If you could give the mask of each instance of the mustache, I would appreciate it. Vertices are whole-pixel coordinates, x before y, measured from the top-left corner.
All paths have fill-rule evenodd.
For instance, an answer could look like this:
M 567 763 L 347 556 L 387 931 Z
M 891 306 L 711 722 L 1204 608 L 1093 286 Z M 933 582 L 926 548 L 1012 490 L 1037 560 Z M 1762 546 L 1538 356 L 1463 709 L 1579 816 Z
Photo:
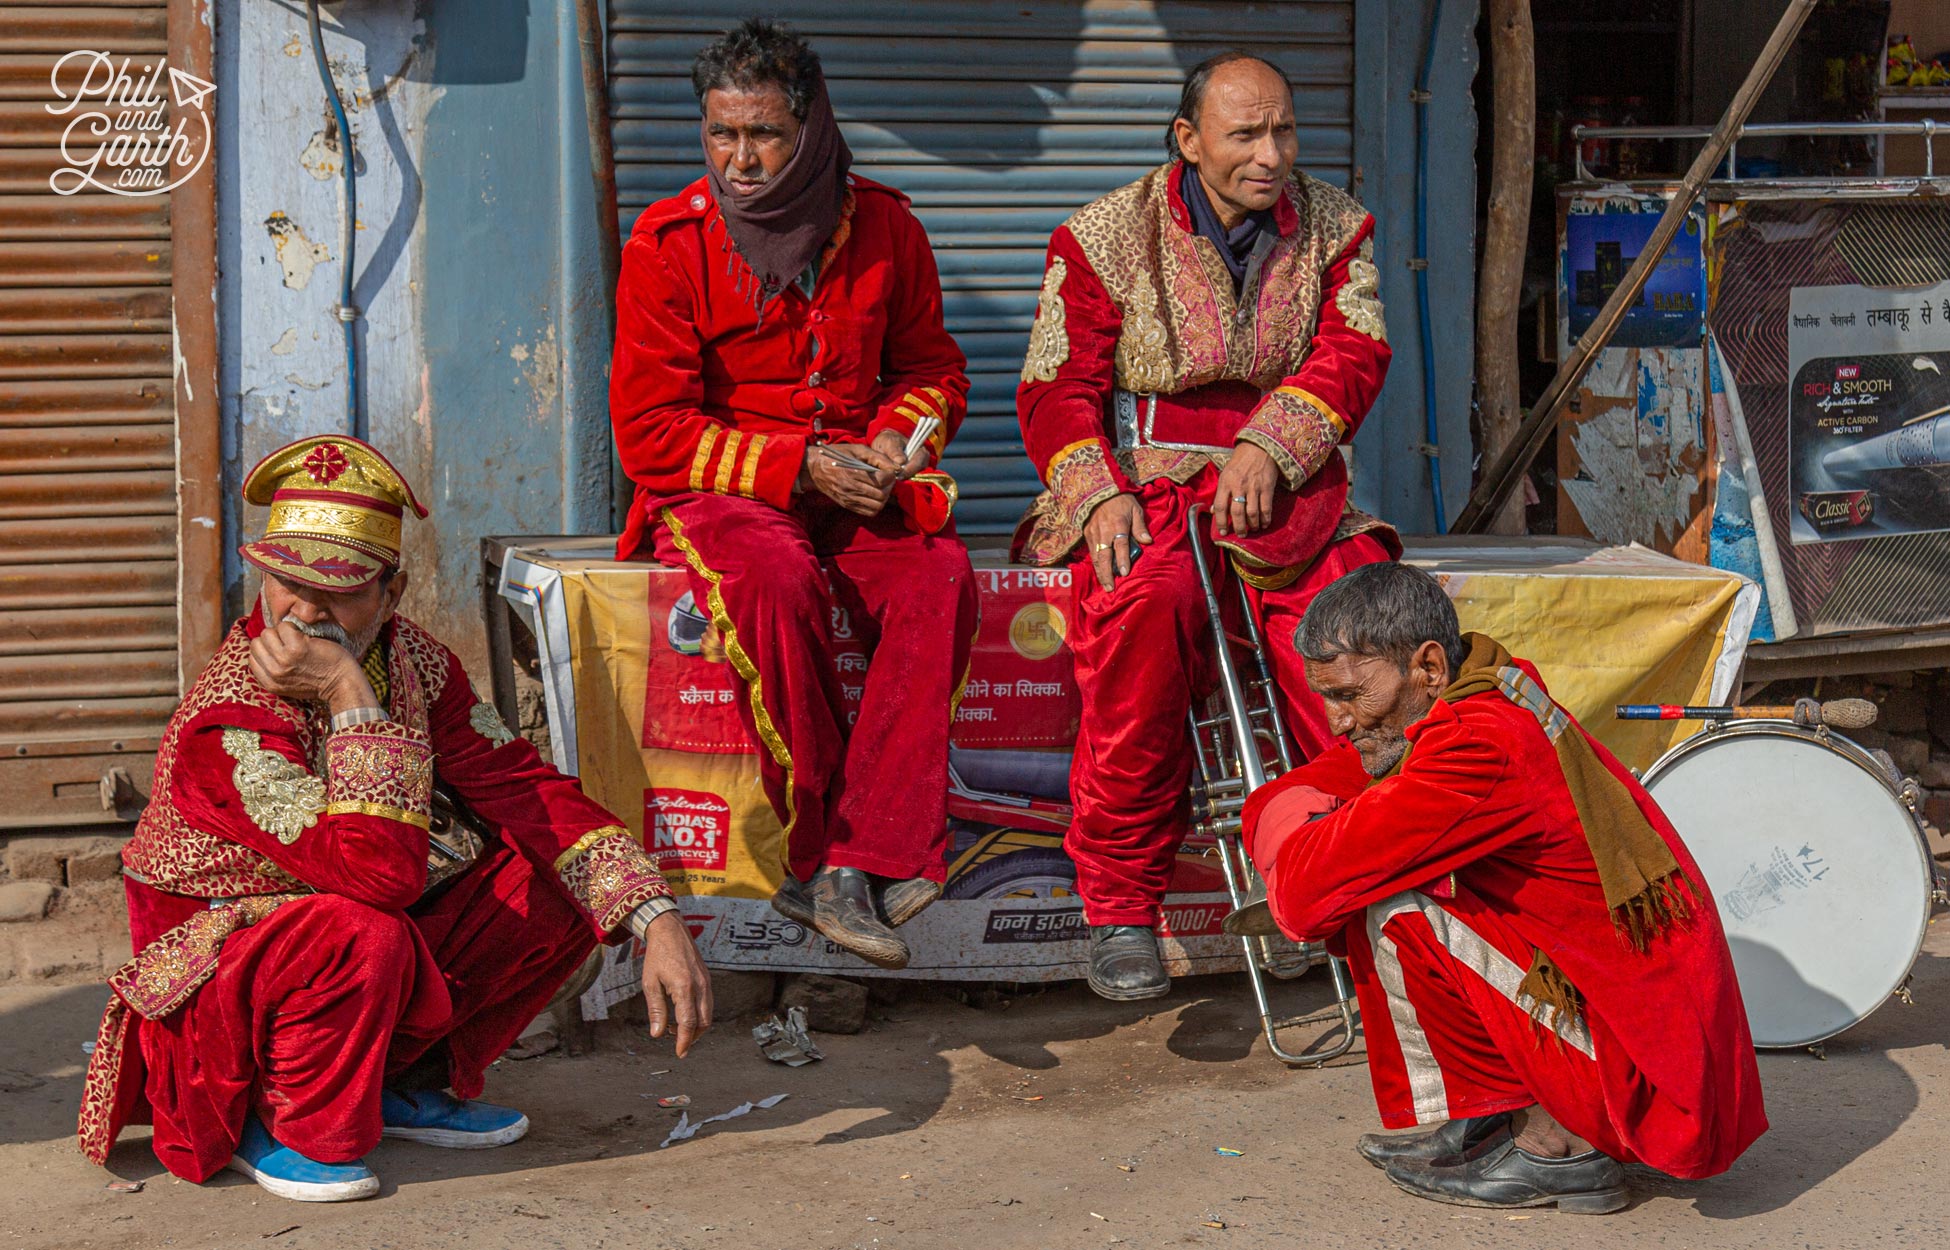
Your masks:
M 302 633 L 310 637 L 335 642 L 349 651 L 354 650 L 354 641 L 344 629 L 335 623 L 329 621 L 315 624 L 306 622 L 293 615 L 288 615 L 279 623 L 291 625 Z

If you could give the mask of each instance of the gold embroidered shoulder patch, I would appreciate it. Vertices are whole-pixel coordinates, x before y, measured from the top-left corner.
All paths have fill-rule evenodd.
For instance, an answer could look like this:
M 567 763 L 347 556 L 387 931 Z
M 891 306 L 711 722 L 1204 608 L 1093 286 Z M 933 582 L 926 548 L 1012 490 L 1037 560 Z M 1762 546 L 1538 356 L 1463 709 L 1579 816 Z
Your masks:
M 237 728 L 225 728 L 221 746 L 237 763 L 232 779 L 248 816 L 260 829 L 275 836 L 283 845 L 293 845 L 303 830 L 314 826 L 327 805 L 325 783 L 298 764 L 262 746 L 258 732 Z
M 1062 256 L 1050 259 L 1039 296 L 1038 309 L 1021 375 L 1023 382 L 1048 382 L 1054 380 L 1060 367 L 1067 361 L 1069 354 L 1066 324 L 1066 311 L 1060 292 L 1067 275 L 1067 262 Z
M 1356 258 L 1350 261 L 1348 278 L 1336 295 L 1336 306 L 1353 329 L 1381 342 L 1386 342 L 1386 329 L 1382 305 L 1378 293 L 1378 269 L 1372 262 L 1373 245 L 1370 239 L 1363 242 Z
M 475 703 L 470 712 L 470 726 L 479 734 L 497 747 L 513 740 L 516 736 L 508 727 L 496 708 L 484 700 Z

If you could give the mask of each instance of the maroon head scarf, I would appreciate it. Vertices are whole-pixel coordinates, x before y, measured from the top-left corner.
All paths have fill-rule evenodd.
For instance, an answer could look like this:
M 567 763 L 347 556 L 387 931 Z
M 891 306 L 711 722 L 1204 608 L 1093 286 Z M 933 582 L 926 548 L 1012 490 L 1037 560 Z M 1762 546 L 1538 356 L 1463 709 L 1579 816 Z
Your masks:
M 750 195 L 740 196 L 728 187 L 721 168 L 707 156 L 708 178 L 731 240 L 750 269 L 753 280 L 751 302 L 762 311 L 764 303 L 807 268 L 839 225 L 852 155 L 837 125 L 823 79 L 816 87 L 793 154 L 781 171 Z

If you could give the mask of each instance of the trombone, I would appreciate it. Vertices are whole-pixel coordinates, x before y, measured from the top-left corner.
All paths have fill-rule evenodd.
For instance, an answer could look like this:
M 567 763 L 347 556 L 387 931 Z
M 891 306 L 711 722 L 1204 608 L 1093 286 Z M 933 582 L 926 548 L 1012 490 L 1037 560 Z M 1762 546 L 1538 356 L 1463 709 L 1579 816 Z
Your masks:
M 1245 637 L 1227 631 L 1199 518 L 1210 510 L 1200 504 L 1187 517 L 1189 539 L 1213 635 L 1220 681 L 1216 691 L 1189 714 L 1196 763 L 1190 792 L 1195 829 L 1212 836 L 1235 912 L 1264 900 L 1264 888 L 1242 842 L 1240 814 L 1248 796 L 1269 779 L 1295 766 L 1294 751 L 1281 714 L 1261 631 L 1242 579 L 1237 588 Z M 1259 1012 L 1263 1033 L 1274 1056 L 1289 1067 L 1317 1067 L 1346 1053 L 1353 1045 L 1357 1016 L 1355 996 L 1346 966 L 1317 943 L 1296 943 L 1278 936 L 1240 936 L 1245 965 Z M 1321 1015 L 1277 1016 L 1269 999 L 1267 978 L 1293 979 L 1317 961 L 1328 964 L 1335 993 L 1340 1039 L 1322 1048 L 1319 1040 L 1292 1052 L 1280 1043 L 1284 1032 L 1321 1022 Z M 1242 679 L 1234 647 L 1250 653 L 1258 676 Z

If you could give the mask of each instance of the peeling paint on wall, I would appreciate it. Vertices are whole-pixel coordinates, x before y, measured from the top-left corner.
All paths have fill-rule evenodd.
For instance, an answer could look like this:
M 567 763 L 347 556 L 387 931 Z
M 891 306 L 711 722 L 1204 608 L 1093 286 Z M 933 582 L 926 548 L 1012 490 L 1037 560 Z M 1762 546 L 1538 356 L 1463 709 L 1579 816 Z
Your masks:
M 1699 512 L 1707 458 L 1701 352 L 1691 348 L 1607 348 L 1579 391 L 1573 416 L 1562 429 L 1569 435 L 1570 455 L 1560 455 L 1561 487 L 1577 512 L 1574 518 L 1560 518 L 1560 532 L 1582 532 L 1607 543 L 1643 543 L 1669 552 Z
M 330 245 L 308 241 L 301 228 L 282 211 L 274 211 L 263 223 L 272 240 L 278 261 L 283 273 L 283 285 L 290 290 L 304 290 L 309 283 L 314 270 L 318 264 L 331 258 Z
M 297 333 L 295 327 L 288 327 L 270 349 L 273 355 L 288 355 L 295 351 L 297 346 Z

